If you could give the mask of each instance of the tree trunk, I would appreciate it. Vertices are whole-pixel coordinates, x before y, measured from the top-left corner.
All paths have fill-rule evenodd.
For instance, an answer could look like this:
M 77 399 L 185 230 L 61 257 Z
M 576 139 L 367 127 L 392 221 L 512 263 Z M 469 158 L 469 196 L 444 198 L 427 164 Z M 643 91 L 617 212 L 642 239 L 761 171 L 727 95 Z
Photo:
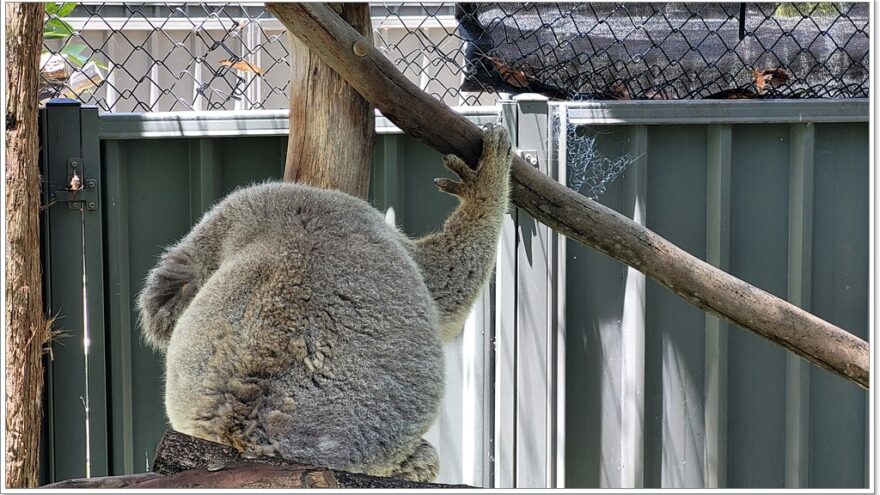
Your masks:
M 696 306 L 728 320 L 796 353 L 816 365 L 833 372 L 865 388 L 869 382 L 869 347 L 865 341 L 783 300 L 745 282 L 693 256 L 662 237 L 609 208 L 568 189 L 515 156 L 512 169 L 511 200 L 535 218 L 566 236 L 641 271 Z M 386 58 L 320 3 L 277 4 L 275 14 L 290 32 L 296 34 L 401 129 L 443 153 L 455 153 L 472 165 L 476 164 L 482 150 L 482 132 L 468 120 L 408 81 Z
M 288 33 L 291 69 L 290 90 L 289 138 L 284 180 L 339 190 L 366 199 L 368 191 L 374 139 L 374 108 L 340 76 L 294 36 Z M 328 5 L 347 22 L 368 39 L 372 39 L 369 3 L 336 3 Z M 273 14 L 273 6 L 266 5 Z
M 40 197 L 37 114 L 38 67 L 41 45 L 44 8 L 42 3 L 10 3 L 5 5 L 6 51 L 6 202 L 6 338 L 6 483 L 8 487 L 32 487 L 37 485 L 43 379 L 42 348 L 48 337 L 48 327 L 43 311 L 39 237 Z

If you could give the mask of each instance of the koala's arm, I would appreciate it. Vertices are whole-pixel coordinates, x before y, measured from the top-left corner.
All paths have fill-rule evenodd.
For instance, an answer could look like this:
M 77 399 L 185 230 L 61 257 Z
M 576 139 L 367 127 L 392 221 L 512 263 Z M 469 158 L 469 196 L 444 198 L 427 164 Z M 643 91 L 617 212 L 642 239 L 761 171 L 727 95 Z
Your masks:
M 420 268 L 439 311 L 442 338 L 445 342 L 451 340 L 460 333 L 473 304 L 491 274 L 495 260 L 496 250 L 504 215 L 508 207 L 511 146 L 504 127 L 496 126 L 485 131 L 482 154 L 477 170 L 473 170 L 458 157 L 451 155 L 444 156 L 444 164 L 461 178 L 461 182 L 444 179 L 434 180 L 440 189 L 459 198 L 460 205 L 445 221 L 443 231 L 409 242 L 409 249 Z
M 164 351 L 167 347 L 173 330 L 179 317 L 189 304 L 204 282 L 218 268 L 222 243 L 228 232 L 229 223 L 223 210 L 216 209 L 205 216 L 186 237 L 165 251 L 157 264 L 147 275 L 144 286 L 138 297 L 137 304 L 143 335 L 147 343 L 158 350 Z

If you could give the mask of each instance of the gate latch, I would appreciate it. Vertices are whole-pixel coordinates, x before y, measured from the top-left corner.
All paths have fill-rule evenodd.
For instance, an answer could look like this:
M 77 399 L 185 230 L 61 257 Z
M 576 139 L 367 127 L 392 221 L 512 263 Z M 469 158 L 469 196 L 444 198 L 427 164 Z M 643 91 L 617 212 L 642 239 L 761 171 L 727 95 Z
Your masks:
M 52 193 L 50 200 L 50 204 L 61 202 L 67 203 L 69 209 L 77 210 L 84 208 L 90 211 L 96 211 L 98 207 L 97 179 L 84 179 L 82 161 L 79 157 L 72 157 L 68 159 L 68 188 L 63 190 L 58 190 Z

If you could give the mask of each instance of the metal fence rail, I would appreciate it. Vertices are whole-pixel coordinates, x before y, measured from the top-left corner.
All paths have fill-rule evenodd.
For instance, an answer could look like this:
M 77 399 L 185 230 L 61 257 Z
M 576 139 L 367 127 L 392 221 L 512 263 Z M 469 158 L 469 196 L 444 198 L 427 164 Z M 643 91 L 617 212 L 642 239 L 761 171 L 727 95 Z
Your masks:
M 868 3 L 609 4 L 573 3 L 430 3 L 412 4 L 380 3 L 371 5 L 374 42 L 405 75 L 431 94 L 454 106 L 493 103 L 497 93 L 539 92 L 556 99 L 655 99 L 800 97 L 839 98 L 868 97 Z M 66 96 L 96 105 L 103 111 L 154 111 L 280 109 L 288 106 L 289 69 L 287 39 L 283 26 L 260 5 L 143 3 L 139 4 L 48 4 L 42 62 L 43 98 Z

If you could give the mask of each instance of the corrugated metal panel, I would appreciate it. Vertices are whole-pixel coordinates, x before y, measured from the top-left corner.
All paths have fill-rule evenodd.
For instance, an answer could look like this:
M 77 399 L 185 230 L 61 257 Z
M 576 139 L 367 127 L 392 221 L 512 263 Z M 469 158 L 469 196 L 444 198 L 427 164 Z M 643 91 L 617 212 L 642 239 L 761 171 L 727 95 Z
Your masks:
M 644 397 L 626 391 L 637 389 L 641 376 L 622 377 L 633 369 L 626 359 L 639 349 L 625 344 L 633 329 L 627 326 L 628 307 L 638 307 L 638 292 L 632 292 L 627 268 L 569 241 L 567 262 L 566 487 L 640 486 L 638 477 L 627 476 L 641 460 L 623 451 L 628 432 L 623 426 L 639 420 L 633 401 L 644 401 L 644 451 L 644 487 L 865 487 L 867 480 L 867 393 L 744 330 L 709 317 L 655 282 L 648 282 L 644 303 L 645 353 Z M 646 173 L 647 226 L 681 247 L 755 285 L 802 306 L 860 336 L 867 338 L 868 294 L 868 125 L 856 114 L 850 123 L 834 123 L 842 110 L 831 102 L 763 102 L 762 113 L 749 118 L 725 104 L 666 104 L 671 116 L 695 107 L 690 121 L 716 124 L 676 125 L 678 118 L 660 122 L 660 105 L 587 104 L 585 109 L 569 105 L 569 118 L 590 124 L 601 154 L 612 157 L 627 153 L 634 127 L 613 115 L 642 113 L 636 122 L 648 124 L 645 162 L 633 166 L 599 200 L 631 217 L 633 178 Z M 799 124 L 789 118 L 799 103 Z
M 869 230 L 868 225 L 870 197 L 868 136 L 867 125 L 818 125 L 815 132 L 814 219 L 813 223 L 812 311 L 819 316 L 852 332 L 865 339 L 870 339 L 868 315 L 869 277 Z M 809 436 L 810 462 L 810 485 L 816 487 L 867 487 L 868 466 L 867 393 L 822 370 L 811 366 L 809 400 L 810 417 Z

